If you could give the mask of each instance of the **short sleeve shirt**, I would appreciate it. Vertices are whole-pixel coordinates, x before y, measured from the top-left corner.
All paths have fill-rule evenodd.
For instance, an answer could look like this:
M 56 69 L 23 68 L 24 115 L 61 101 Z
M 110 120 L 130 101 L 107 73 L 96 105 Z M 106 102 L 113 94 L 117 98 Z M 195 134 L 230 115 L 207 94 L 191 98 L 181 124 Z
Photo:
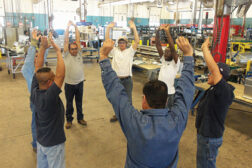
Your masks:
M 31 97 L 31 101 L 35 106 L 35 118 L 36 124 L 37 140 L 42 146 L 47 147 L 53 146 L 56 145 L 63 143 L 66 139 L 64 131 L 64 107 L 59 95 L 61 93 L 61 89 L 53 82 L 53 84 L 46 90 L 40 90 L 39 87 L 36 77 L 34 75 L 32 83 Z
M 161 61 L 162 64 L 160 70 L 158 80 L 165 82 L 168 88 L 168 94 L 175 94 L 174 80 L 175 80 L 177 72 L 179 71 L 180 61 L 179 57 L 177 63 L 175 63 L 174 59 L 170 61 L 166 61 L 164 57 L 165 56 L 162 56 Z
M 65 79 L 65 83 L 73 85 L 79 84 L 80 82 L 84 81 L 84 76 L 83 61 L 81 53 L 81 51 L 79 51 L 77 55 L 78 56 L 70 56 L 72 55 L 68 52 L 65 52 L 63 53 L 65 65 L 66 70 Z
M 112 67 L 113 69 L 116 73 L 118 77 L 123 77 L 132 76 L 132 72 L 133 58 L 135 54 L 136 51 L 134 50 L 132 46 L 131 47 L 126 49 L 122 51 L 117 47 L 114 47 L 111 51 L 109 55 L 113 57 L 112 62 Z
M 210 87 L 205 93 L 198 106 L 196 120 L 196 126 L 198 134 L 199 134 L 206 137 L 213 138 L 219 138 L 223 136 L 224 128 L 224 124 L 227 112 L 230 105 L 231 105 L 234 98 L 234 87 L 226 82 L 223 78 L 215 85 Z

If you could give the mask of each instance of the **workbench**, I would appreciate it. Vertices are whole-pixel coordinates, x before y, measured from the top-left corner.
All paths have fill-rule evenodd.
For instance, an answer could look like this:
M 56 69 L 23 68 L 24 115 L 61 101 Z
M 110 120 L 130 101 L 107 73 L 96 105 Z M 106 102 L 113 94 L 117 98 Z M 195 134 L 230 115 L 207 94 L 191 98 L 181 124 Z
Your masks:
M 231 82 L 227 82 L 230 84 L 235 87 L 234 94 L 235 97 L 233 101 L 247 106 L 252 107 L 252 99 L 250 99 L 243 97 L 244 91 L 244 85 L 236 83 Z M 199 91 L 193 102 L 191 108 L 192 112 L 192 116 L 194 114 L 193 110 L 195 106 L 200 100 L 203 96 L 205 92 L 210 86 L 207 82 L 203 82 L 205 83 L 195 83 L 195 89 Z
M 96 59 L 98 63 L 99 59 L 99 47 L 98 49 L 91 47 L 85 47 L 83 48 L 82 49 L 82 53 L 89 52 L 90 52 L 90 54 L 86 54 L 82 55 L 83 57 L 83 59 Z M 93 55 L 93 52 L 97 52 L 97 54 L 95 55 Z M 99 46 L 99 43 L 98 44 Z

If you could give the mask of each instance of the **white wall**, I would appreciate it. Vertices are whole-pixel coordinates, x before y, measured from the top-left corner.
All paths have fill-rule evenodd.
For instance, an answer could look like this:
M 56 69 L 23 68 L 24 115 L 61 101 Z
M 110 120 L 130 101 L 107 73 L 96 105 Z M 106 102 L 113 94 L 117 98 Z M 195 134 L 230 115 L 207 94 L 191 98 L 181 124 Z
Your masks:
M 149 18 L 149 10 L 148 6 L 144 4 L 145 5 L 142 5 L 136 4 L 134 10 L 134 17 L 141 18 Z
M 53 3 L 53 13 L 54 17 L 53 26 L 55 29 L 64 28 L 66 27 L 69 20 L 76 22 L 80 21 L 80 17 L 76 14 L 76 9 L 80 7 L 79 1 L 72 1 L 58 0 L 54 0 Z
M 12 11 L 12 5 L 13 7 L 13 12 L 16 13 L 33 13 L 33 9 L 32 2 L 34 1 L 30 0 L 12 0 L 14 1 L 10 0 L 3 0 L 1 1 L 5 1 L 5 6 L 6 12 L 11 13 Z M 12 3 L 13 1 L 13 5 Z

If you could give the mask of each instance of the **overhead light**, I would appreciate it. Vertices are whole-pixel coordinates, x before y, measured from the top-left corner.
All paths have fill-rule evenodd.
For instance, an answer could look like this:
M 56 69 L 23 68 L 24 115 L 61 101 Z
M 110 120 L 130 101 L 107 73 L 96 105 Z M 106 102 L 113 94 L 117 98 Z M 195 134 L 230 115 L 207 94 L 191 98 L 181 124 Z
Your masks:
M 100 7 L 105 6 L 115 6 L 120 5 L 131 4 L 135 3 L 148 2 L 153 2 L 156 0 L 122 0 L 124 1 L 119 1 L 108 3 L 104 3 L 100 5 Z

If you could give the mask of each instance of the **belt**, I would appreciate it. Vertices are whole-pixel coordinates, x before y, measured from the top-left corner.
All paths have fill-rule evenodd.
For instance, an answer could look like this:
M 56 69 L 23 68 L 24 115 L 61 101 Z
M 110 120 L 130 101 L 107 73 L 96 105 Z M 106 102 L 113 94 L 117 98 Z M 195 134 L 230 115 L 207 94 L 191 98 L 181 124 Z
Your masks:
M 119 77 L 121 81 L 122 80 L 123 80 L 131 78 L 131 76 L 126 76 L 128 77 Z

